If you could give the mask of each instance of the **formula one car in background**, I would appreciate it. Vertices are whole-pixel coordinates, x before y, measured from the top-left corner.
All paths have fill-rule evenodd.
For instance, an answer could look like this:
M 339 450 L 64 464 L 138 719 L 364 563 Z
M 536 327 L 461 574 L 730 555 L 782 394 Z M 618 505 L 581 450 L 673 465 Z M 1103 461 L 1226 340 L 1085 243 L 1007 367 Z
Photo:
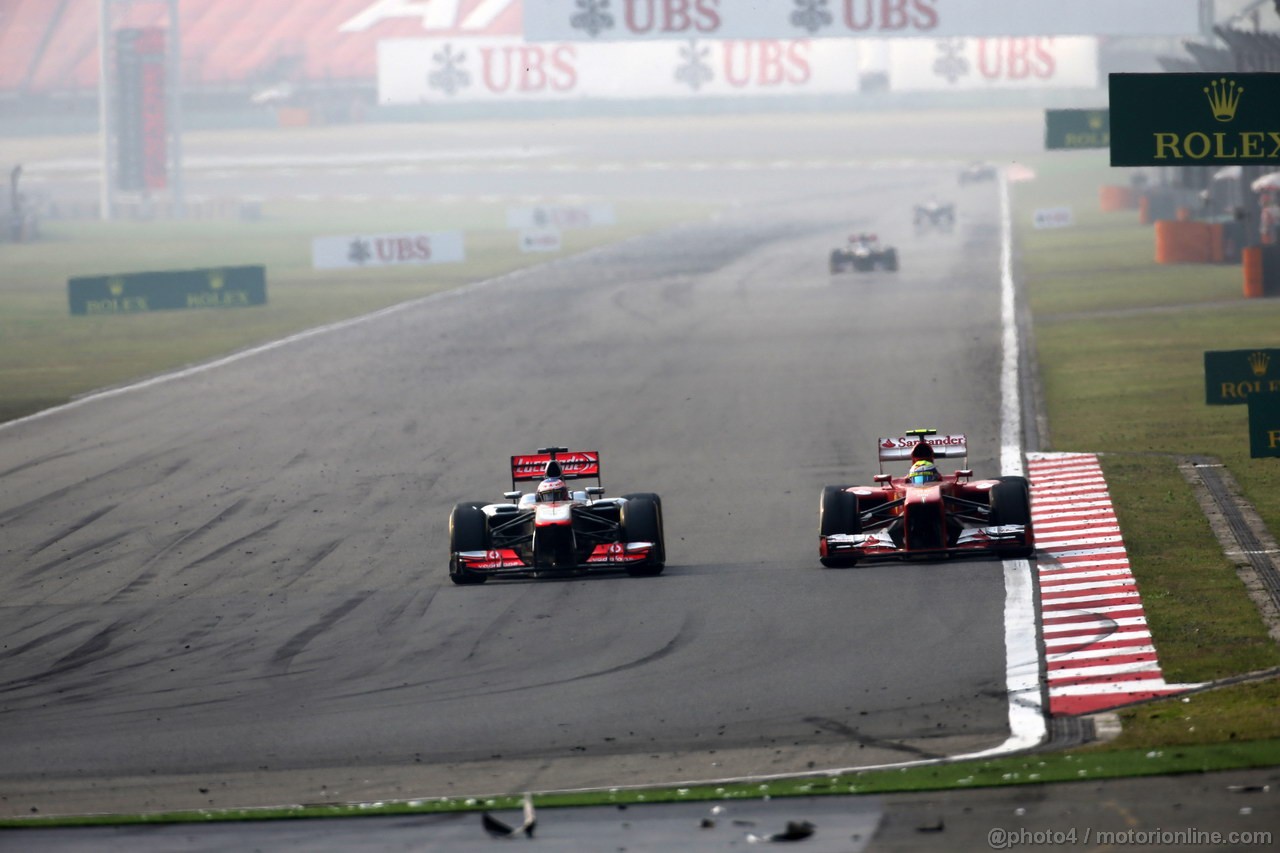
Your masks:
M 950 231 L 955 224 L 956 218 L 954 204 L 950 203 L 944 204 L 932 199 L 923 204 L 914 205 L 913 222 L 918 233 L 931 227 L 946 231 Z
M 967 466 L 967 443 L 965 435 L 938 436 L 935 429 L 914 429 L 899 437 L 879 438 L 880 473 L 871 486 L 826 486 L 821 494 L 819 555 L 821 564 L 830 568 L 852 566 L 862 559 L 923 557 L 932 559 L 969 554 L 987 554 L 1023 558 L 1031 556 L 1035 550 L 1028 481 L 1015 475 L 976 481 Z M 897 477 L 882 472 L 885 461 L 911 461 L 909 476 Z M 964 467 L 947 475 L 938 471 L 934 460 L 964 457 Z
M 961 186 L 972 183 L 990 182 L 996 180 L 998 174 L 997 167 L 992 164 L 983 162 L 972 162 L 959 173 L 959 182 Z
M 605 499 L 600 477 L 600 455 L 593 451 L 571 452 L 565 447 L 549 447 L 511 458 L 512 491 L 504 493 L 505 503 L 464 502 L 455 505 L 450 517 L 450 577 L 455 584 L 479 584 L 491 577 L 584 573 L 595 570 L 624 570 L 631 576 L 660 575 L 666 562 L 661 502 L 656 494 L 638 493 Z M 567 481 L 594 478 L 596 485 L 571 492 Z M 521 494 L 516 483 L 539 481 L 535 491 Z
M 889 271 L 898 271 L 898 257 L 896 248 L 889 246 L 882 246 L 875 234 L 856 233 L 849 235 L 847 247 L 833 249 L 830 256 L 830 273 L 835 274 L 850 268 L 857 271 L 870 271 L 878 268 Z

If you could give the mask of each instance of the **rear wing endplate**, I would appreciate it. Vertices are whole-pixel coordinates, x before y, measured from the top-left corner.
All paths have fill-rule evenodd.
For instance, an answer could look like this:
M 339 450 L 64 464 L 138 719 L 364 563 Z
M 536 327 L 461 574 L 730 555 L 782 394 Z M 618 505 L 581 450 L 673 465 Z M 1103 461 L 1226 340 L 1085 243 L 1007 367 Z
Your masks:
M 600 480 L 600 454 L 595 451 L 559 451 L 553 452 L 516 455 L 511 456 L 511 471 L 513 488 L 519 482 L 524 482 L 543 479 L 546 475 L 548 465 L 554 460 L 560 469 L 559 477 L 566 480 L 589 478 Z

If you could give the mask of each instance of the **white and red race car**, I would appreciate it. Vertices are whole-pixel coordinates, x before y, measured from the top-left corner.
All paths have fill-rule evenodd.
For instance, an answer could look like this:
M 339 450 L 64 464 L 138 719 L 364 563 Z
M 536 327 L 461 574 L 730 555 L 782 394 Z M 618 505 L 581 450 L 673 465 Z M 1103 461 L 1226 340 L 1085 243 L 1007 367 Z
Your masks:
M 1035 551 L 1028 481 L 1015 475 L 975 481 L 967 465 L 967 441 L 964 435 L 938 436 L 934 429 L 908 430 L 903 436 L 878 439 L 880 470 L 872 486 L 827 486 L 821 494 L 819 556 L 824 567 L 847 567 L 865 559 L 920 557 L 934 559 L 965 554 L 990 554 L 1026 558 Z M 962 469 L 946 475 L 936 469 L 935 459 L 965 458 Z M 886 461 L 911 462 L 909 476 L 895 477 L 882 471 Z M 923 463 L 918 477 L 916 463 Z
M 571 451 L 563 447 L 549 447 L 511 458 L 512 491 L 504 493 L 505 503 L 464 502 L 455 505 L 450 517 L 450 577 L 455 584 L 479 584 L 492 577 L 585 573 L 600 570 L 622 570 L 633 576 L 660 575 L 666 562 L 661 500 L 655 493 L 634 493 L 615 498 L 604 497 L 598 451 Z M 597 485 L 571 491 L 568 481 L 593 478 Z M 535 492 L 521 493 L 518 483 L 540 481 Z

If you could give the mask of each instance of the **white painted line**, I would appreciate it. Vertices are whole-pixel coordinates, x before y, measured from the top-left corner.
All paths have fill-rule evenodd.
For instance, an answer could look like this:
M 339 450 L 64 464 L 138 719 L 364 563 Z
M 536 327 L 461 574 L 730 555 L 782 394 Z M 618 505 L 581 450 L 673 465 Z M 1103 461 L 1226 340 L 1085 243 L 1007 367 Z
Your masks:
M 1059 533 L 1058 535 L 1050 534 L 1044 538 L 1047 542 L 1047 547 L 1042 547 L 1042 550 L 1056 551 L 1062 547 L 1075 548 L 1092 545 L 1104 545 L 1122 543 L 1122 537 L 1118 535 L 1111 535 L 1084 537 Z M 1041 546 L 1042 538 L 1037 534 L 1037 546 Z
M 1140 595 L 1136 590 L 1119 593 L 1113 592 L 1051 599 L 1043 602 L 1042 607 L 1052 607 L 1062 604 L 1085 604 L 1091 602 L 1106 601 L 1110 602 L 1141 601 Z
M 1093 578 L 1117 579 L 1124 577 L 1132 577 L 1131 573 L 1128 568 L 1112 568 L 1090 571 L 1064 571 L 1041 574 L 1041 585 L 1051 591 L 1058 588 L 1064 584 L 1070 584 L 1082 580 Z
M 1112 695 L 1116 694 L 1165 691 L 1176 692 L 1188 685 L 1170 685 L 1161 678 L 1110 683 L 1067 685 L 1055 687 L 1050 686 L 1049 691 L 1051 697 L 1093 695 Z
M 1060 624 L 1045 627 L 1044 633 L 1047 639 L 1050 635 L 1058 635 L 1072 632 L 1085 631 L 1093 629 L 1130 628 L 1148 625 L 1144 616 L 1115 619 L 1102 618 L 1090 621 Z
M 1052 654 L 1047 655 L 1048 662 L 1052 663 L 1112 657 L 1123 655 L 1150 654 L 1154 656 L 1156 652 L 1153 644 L 1143 644 L 1117 649 L 1090 649 Z
M 1100 607 L 1093 607 L 1086 609 L 1074 608 L 1046 608 L 1046 612 L 1042 617 L 1044 622 L 1053 622 L 1057 623 L 1067 619 L 1089 614 L 1089 615 L 1137 611 L 1143 611 L 1141 604 L 1131 604 L 1127 605 L 1116 605 Z
M 1162 678 L 1160 667 L 1155 660 L 1122 664 L 1107 664 L 1089 665 L 1080 667 L 1051 670 L 1048 675 L 1051 691 L 1054 681 L 1074 678 L 1124 674 L 1149 673 Z
M 1053 647 L 1072 647 L 1083 650 L 1094 643 L 1134 639 L 1151 642 L 1150 632 L 1146 630 L 1131 630 L 1103 634 L 1099 634 L 1091 638 L 1087 634 L 1073 637 L 1045 638 L 1046 649 Z
M 1061 592 L 1091 590 L 1104 588 L 1132 586 L 1136 583 L 1130 576 L 1113 580 L 1100 580 L 1083 583 L 1065 584 L 1045 590 L 1047 592 Z

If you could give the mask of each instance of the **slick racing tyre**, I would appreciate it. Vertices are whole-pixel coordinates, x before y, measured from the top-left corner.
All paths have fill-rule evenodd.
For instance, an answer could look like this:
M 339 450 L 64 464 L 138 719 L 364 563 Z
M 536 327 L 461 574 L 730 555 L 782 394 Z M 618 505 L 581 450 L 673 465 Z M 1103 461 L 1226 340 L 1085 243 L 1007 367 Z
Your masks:
M 897 271 L 899 267 L 898 257 L 896 249 L 887 249 L 883 255 L 883 268 L 888 271 Z
M 456 554 L 461 551 L 488 550 L 490 546 L 487 518 L 481 508 L 483 504 L 478 502 L 458 503 L 451 513 L 449 526 L 450 538 L 450 560 L 449 571 L 451 580 L 457 585 L 471 585 L 484 583 L 488 578 L 485 574 L 463 568 Z
M 838 249 L 832 251 L 829 262 L 829 266 L 831 274 L 837 274 L 843 271 L 845 262 L 844 254 Z
M 835 534 L 855 534 L 861 531 L 856 496 L 846 491 L 849 486 L 827 486 L 822 490 L 820 502 L 820 534 L 822 538 Z M 858 560 L 853 557 L 820 557 L 820 563 L 828 568 L 852 567 Z
M 1000 477 L 999 483 L 990 490 L 990 522 L 991 526 L 1008 525 L 1024 525 L 1030 538 L 1032 529 L 1029 484 L 1025 478 L 1014 476 Z M 1034 552 L 1034 547 L 1030 546 L 1007 551 L 1011 556 L 1022 558 L 1030 557 Z
M 656 576 L 663 571 L 665 563 L 665 544 L 660 497 L 651 493 L 638 493 L 624 496 L 626 501 L 621 510 L 620 518 L 623 538 L 625 542 L 655 542 L 650 558 L 645 563 L 627 566 L 626 571 L 630 576 Z

